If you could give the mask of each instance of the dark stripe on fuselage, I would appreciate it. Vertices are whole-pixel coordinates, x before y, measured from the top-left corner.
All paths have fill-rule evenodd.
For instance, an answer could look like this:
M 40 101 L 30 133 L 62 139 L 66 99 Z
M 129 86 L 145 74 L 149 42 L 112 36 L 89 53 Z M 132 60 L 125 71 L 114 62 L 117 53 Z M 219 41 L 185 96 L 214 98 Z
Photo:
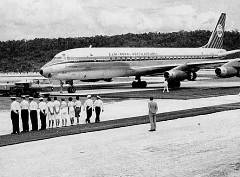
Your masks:
M 81 57 L 67 57 L 69 58 L 65 61 L 57 62 L 50 62 L 45 65 L 48 66 L 49 66 L 61 64 L 82 63 L 87 63 L 110 62 L 130 62 L 147 61 L 162 61 L 169 60 L 174 61 L 185 60 L 189 60 L 193 59 L 194 60 L 212 59 L 216 59 L 219 57 L 217 56 L 158 56 L 154 57 L 144 56 L 133 56 L 135 57 L 129 56 L 115 56 L 113 57 L 92 57 L 88 59 Z

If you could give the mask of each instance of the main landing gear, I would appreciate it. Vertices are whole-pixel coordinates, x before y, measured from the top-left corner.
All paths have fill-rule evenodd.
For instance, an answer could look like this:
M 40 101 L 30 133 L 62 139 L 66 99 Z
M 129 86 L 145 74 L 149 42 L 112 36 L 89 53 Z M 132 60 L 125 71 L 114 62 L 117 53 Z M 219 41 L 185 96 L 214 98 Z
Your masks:
M 69 93 L 75 93 L 76 91 L 76 89 L 73 85 L 73 80 L 70 80 L 65 82 L 70 85 L 70 88 L 69 86 L 67 90 L 68 92 Z
M 181 88 L 180 87 L 181 84 L 180 81 L 176 80 L 168 80 L 168 88 L 175 89 Z
M 135 76 L 137 77 L 134 79 L 138 81 L 133 81 L 132 84 L 132 88 L 146 88 L 147 84 L 147 82 L 145 81 L 141 81 L 141 80 L 140 76 Z

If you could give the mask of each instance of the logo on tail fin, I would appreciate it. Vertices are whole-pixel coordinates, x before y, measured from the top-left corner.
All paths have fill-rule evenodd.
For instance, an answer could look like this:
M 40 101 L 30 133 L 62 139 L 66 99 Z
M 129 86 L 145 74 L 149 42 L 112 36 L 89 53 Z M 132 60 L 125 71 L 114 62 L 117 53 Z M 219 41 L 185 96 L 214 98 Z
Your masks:
M 218 24 L 217 28 L 216 32 L 217 30 L 217 35 L 218 37 L 222 37 L 223 35 L 223 28 L 221 24 Z
M 223 46 L 223 40 L 225 24 L 226 14 L 224 13 L 222 13 L 218 21 L 216 26 L 211 35 L 208 42 L 205 46 L 202 47 L 204 48 L 212 48 L 221 49 Z

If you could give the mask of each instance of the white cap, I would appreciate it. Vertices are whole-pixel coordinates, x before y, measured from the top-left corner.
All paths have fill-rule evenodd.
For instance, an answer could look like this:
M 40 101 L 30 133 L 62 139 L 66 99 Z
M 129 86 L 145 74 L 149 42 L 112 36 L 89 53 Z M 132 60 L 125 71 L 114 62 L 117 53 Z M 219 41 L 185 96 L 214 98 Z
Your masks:
M 33 99 L 33 97 L 29 97 L 29 99 Z
M 91 98 L 91 95 L 87 95 L 87 98 Z
M 16 98 L 15 96 L 13 96 L 9 98 L 13 99 L 17 99 Z
M 40 97 L 39 100 L 43 100 L 43 97 Z

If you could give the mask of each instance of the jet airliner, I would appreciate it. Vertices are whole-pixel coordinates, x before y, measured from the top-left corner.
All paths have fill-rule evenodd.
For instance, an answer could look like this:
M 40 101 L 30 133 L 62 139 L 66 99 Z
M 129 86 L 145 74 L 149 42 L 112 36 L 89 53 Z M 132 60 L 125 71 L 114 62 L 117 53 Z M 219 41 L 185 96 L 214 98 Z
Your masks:
M 226 77 L 239 76 L 239 59 L 230 59 L 232 54 L 240 53 L 240 50 L 227 51 L 222 49 L 225 24 L 226 14 L 222 13 L 211 35 L 207 44 L 198 48 L 118 48 L 77 48 L 63 51 L 55 55 L 53 59 L 42 67 L 39 73 L 45 77 L 60 80 L 60 82 L 66 81 L 71 84 L 67 91 L 73 94 L 76 90 L 73 85 L 73 80 L 90 81 L 97 81 L 101 80 L 110 81 L 115 77 L 122 77 L 135 76 L 135 81 L 132 82 L 132 88 L 144 88 L 147 86 L 147 82 L 141 80 L 141 76 L 161 74 L 167 79 L 169 88 L 180 88 L 180 82 L 186 79 L 191 81 L 196 79 L 197 75 L 196 72 L 200 69 L 210 65 L 223 65 L 215 69 L 216 75 L 220 77 Z

